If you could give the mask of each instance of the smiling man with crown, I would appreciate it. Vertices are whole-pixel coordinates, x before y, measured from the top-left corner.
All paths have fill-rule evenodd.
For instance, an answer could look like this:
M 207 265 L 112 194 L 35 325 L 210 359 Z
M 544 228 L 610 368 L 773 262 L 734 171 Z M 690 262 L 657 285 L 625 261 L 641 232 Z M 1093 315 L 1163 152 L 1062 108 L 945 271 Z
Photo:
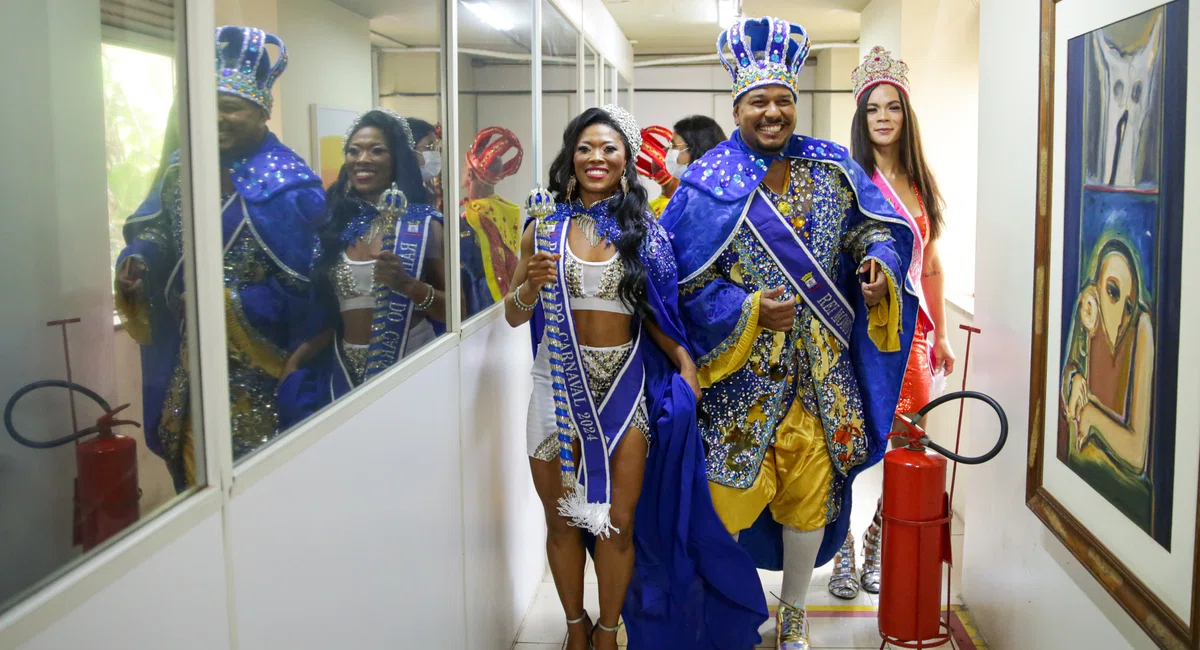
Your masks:
M 914 234 L 841 145 L 794 134 L 798 75 L 810 48 L 804 28 L 777 18 L 739 20 L 718 38 L 718 53 L 734 80 L 734 118 L 738 126 L 732 137 L 689 166 L 661 219 L 673 241 L 680 279 L 680 304 L 703 387 L 699 418 L 708 453 L 707 469 L 714 505 L 729 532 L 751 551 L 761 567 L 784 571 L 778 626 L 778 649 L 809 650 L 805 598 L 814 567 L 832 559 L 845 538 L 850 512 L 851 484 L 858 473 L 881 459 L 900 390 L 917 313 L 917 302 L 908 274 Z
M 324 212 L 324 194 L 317 173 L 267 129 L 273 86 L 288 64 L 281 40 L 256 28 L 229 26 L 216 29 L 216 80 L 218 88 L 218 130 L 222 179 L 221 215 L 195 215 L 195 220 L 221 219 L 223 233 L 225 302 L 233 452 L 236 459 L 268 441 L 278 433 L 277 391 L 295 349 L 317 330 L 311 276 L 316 233 Z M 147 199 L 123 227 L 126 246 L 117 261 L 116 306 L 126 330 L 141 346 L 146 439 L 149 448 L 165 459 L 178 491 L 195 484 L 186 342 L 185 296 L 190 284 L 184 264 L 181 172 L 178 151 L 172 153 Z M 272 65 L 266 48 L 275 45 L 280 53 Z

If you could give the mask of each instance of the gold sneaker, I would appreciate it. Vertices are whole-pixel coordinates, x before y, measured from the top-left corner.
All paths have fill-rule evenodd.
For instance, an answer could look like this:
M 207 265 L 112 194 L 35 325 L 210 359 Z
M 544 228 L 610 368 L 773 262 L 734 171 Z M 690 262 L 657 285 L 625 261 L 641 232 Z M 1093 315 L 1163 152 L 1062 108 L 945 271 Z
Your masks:
M 811 650 L 808 625 L 805 610 L 781 603 L 779 607 L 777 619 L 777 650 Z

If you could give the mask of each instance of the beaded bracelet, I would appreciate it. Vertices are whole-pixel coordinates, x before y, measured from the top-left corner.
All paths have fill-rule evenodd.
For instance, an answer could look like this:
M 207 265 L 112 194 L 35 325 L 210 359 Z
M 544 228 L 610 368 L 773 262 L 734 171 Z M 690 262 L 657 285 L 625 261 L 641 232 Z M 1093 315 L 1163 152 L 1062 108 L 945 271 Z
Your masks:
M 540 299 L 540 294 L 535 294 L 535 299 L 530 305 L 523 302 L 520 297 L 520 287 L 518 287 L 512 294 L 514 304 L 520 311 L 533 311 Z
M 425 285 L 428 289 L 428 295 L 418 304 L 413 308 L 418 311 L 424 311 L 430 308 L 435 300 L 436 290 L 431 285 L 427 284 Z

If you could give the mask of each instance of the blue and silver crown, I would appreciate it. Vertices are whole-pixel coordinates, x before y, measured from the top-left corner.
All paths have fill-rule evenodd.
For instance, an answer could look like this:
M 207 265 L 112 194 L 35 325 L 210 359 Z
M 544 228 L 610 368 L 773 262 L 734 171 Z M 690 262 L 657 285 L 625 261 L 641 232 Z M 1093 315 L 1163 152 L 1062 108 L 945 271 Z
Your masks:
M 218 91 L 244 98 L 257 104 L 270 113 L 273 101 L 271 92 L 273 84 L 284 71 L 287 65 L 287 53 L 283 43 L 278 37 L 253 27 L 225 26 L 215 29 L 217 79 Z M 272 66 L 266 50 L 266 45 L 276 45 L 280 51 L 278 57 Z
M 746 93 L 756 88 L 768 85 L 784 85 L 797 94 L 797 79 L 810 49 L 810 41 L 806 32 L 800 25 L 776 18 L 764 17 L 757 19 L 741 19 L 718 37 L 717 47 L 720 60 L 733 77 L 733 96 L 735 102 Z M 732 63 L 726 56 L 727 46 L 734 57 Z M 798 40 L 791 37 L 798 34 Z
M 526 201 L 525 208 L 529 216 L 539 219 L 547 217 L 554 213 L 556 206 L 555 201 L 551 193 L 539 185 L 531 191 Z

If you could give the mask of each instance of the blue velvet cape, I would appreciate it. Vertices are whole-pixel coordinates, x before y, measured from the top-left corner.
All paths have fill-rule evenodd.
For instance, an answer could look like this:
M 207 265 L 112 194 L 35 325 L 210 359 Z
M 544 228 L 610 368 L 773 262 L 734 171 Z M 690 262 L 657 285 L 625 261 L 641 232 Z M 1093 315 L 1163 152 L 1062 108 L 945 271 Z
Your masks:
M 695 395 L 666 354 L 647 335 L 642 337 L 642 350 L 646 373 L 646 403 L 652 438 L 634 524 L 635 569 L 622 612 L 631 650 L 662 650 L 682 647 L 710 650 L 747 650 L 759 640 L 757 629 L 768 617 L 764 594 L 751 559 L 733 540 L 714 511 L 704 471 L 704 450 L 696 422 Z M 647 212 L 649 228 L 640 253 L 648 275 L 646 291 L 655 323 L 672 341 L 687 344 L 677 306 L 678 288 L 675 264 L 665 232 Z M 535 356 L 545 328 L 540 303 L 531 322 L 531 340 Z M 585 210 L 579 202 L 560 206 L 549 219 L 565 219 Z M 585 211 L 599 218 L 607 212 L 610 202 L 604 201 Z
M 841 233 L 870 221 L 884 227 L 892 242 L 872 243 L 871 254 L 887 261 L 904 287 L 899 293 L 901 301 L 901 351 L 882 353 L 867 337 L 867 310 L 859 285 L 857 270 L 859 260 L 843 257 L 835 281 L 841 292 L 855 307 L 855 319 L 848 353 L 861 396 L 867 447 L 866 461 L 849 469 L 843 477 L 835 470 L 840 490 L 840 505 L 837 516 L 826 528 L 817 566 L 829 562 L 843 543 L 850 521 L 853 478 L 882 458 L 907 362 L 919 304 L 906 277 L 914 238 L 910 227 L 895 211 L 843 146 L 812 138 L 793 136 L 782 154 L 770 158 L 754 152 L 742 140 L 738 130 L 732 136 L 689 166 L 660 221 L 670 234 L 681 278 L 701 277 L 725 250 L 741 221 L 744 209 L 765 177 L 772 161 L 799 158 L 834 164 L 839 171 L 839 182 L 850 188 L 854 201 L 844 216 Z M 720 277 L 698 296 L 688 297 L 693 303 L 683 313 L 692 354 L 698 359 L 713 351 L 736 327 L 748 290 Z M 782 570 L 782 529 L 766 508 L 757 522 L 738 537 L 741 544 L 750 551 L 760 569 Z M 725 389 L 720 382 L 710 390 Z M 736 396 L 738 390 L 729 388 L 729 395 Z
M 250 334 L 278 352 L 288 353 L 315 333 L 313 314 L 317 312 L 311 280 L 316 233 L 323 222 L 324 196 L 319 177 L 299 156 L 268 132 L 255 154 L 229 163 L 236 195 L 245 201 L 245 212 L 239 199 L 223 203 L 222 222 L 223 242 L 227 248 L 225 268 L 226 297 L 235 307 L 235 316 Z M 181 296 L 186 289 L 183 269 L 182 204 L 179 157 L 177 152 L 170 157 L 167 168 L 136 212 L 128 219 L 123 231 L 126 244 L 117 261 L 118 268 L 128 257 L 137 257 L 145 264 L 143 317 L 148 319 L 148 332 L 129 332 L 140 336 L 143 388 L 143 416 L 148 448 L 166 460 L 178 490 L 184 489 L 178 423 L 188 417 L 186 365 L 180 358 L 185 329 Z M 270 394 L 263 399 L 274 401 L 274 384 L 268 379 Z M 247 266 L 256 270 L 246 274 Z

